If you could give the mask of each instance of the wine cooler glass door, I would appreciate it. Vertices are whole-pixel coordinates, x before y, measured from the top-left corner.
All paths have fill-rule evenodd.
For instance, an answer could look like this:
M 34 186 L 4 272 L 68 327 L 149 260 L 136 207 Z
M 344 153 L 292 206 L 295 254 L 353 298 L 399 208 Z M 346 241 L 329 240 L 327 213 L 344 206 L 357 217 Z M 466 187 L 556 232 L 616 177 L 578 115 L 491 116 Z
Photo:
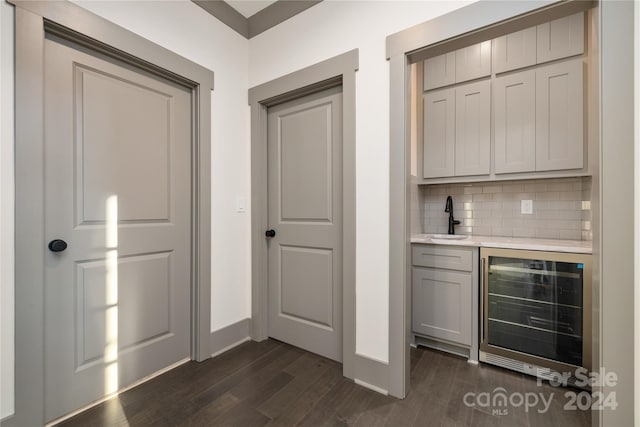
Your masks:
M 488 256 L 487 269 L 486 321 L 487 333 L 486 340 L 489 345 L 532 355 L 575 366 L 583 366 L 583 305 L 584 301 L 583 294 L 584 264 L 580 263 L 552 261 L 544 259 L 530 259 L 499 256 Z

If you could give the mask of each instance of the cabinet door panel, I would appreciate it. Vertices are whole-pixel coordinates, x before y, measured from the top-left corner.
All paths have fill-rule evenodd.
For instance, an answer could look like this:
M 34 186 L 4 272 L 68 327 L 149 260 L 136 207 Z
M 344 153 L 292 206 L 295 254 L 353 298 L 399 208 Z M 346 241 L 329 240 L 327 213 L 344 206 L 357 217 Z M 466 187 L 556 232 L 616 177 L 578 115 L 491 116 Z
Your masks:
M 471 314 L 472 278 L 470 273 L 414 268 L 413 273 L 413 294 L 412 298 L 413 310 L 413 330 L 417 333 L 465 345 L 471 345 Z
M 536 27 L 532 27 L 527 29 L 519 31 L 494 39 L 492 59 L 494 72 L 499 73 L 526 67 L 536 64 Z
M 431 58 L 424 61 L 424 90 L 427 90 L 449 85 L 455 83 L 455 52 L 451 52 Z
M 459 83 L 474 79 L 485 77 L 491 75 L 491 42 L 490 40 L 460 49 L 455 52 L 455 69 L 456 83 Z
M 424 178 L 451 177 L 454 173 L 455 116 L 455 89 L 446 89 L 423 94 L 423 124 L 424 128 L 423 137 L 423 172 Z
M 529 172 L 535 172 L 535 69 L 518 73 L 496 78 L 494 90 L 494 127 L 495 137 L 494 168 L 496 174 L 506 173 Z
M 456 118 L 455 125 L 456 129 L 455 148 L 455 176 L 461 176 L 489 174 L 490 170 L 490 80 L 456 87 Z
M 541 67 L 536 70 L 536 170 L 541 171 L 571 169 L 579 169 L 583 167 L 584 140 L 583 135 L 583 62 L 580 58 L 574 60 Z
M 542 63 L 562 58 L 584 53 L 584 15 L 581 11 L 580 13 L 569 16 L 545 23 L 537 26 L 537 63 Z

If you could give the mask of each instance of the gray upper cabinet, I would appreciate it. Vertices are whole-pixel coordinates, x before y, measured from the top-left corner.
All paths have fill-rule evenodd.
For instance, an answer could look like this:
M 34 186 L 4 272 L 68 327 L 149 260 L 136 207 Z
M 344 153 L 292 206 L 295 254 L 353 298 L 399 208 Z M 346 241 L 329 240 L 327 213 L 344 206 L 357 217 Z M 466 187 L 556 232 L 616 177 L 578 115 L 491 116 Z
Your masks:
M 423 95 L 422 126 L 422 183 L 470 182 L 476 180 L 527 179 L 590 174 L 588 155 L 593 146 L 585 135 L 585 99 L 589 99 L 584 87 L 586 29 L 584 11 L 427 59 L 423 64 L 422 86 L 418 80 L 416 90 Z
M 424 61 L 424 81 L 423 85 L 425 90 L 428 90 L 453 84 L 455 83 L 455 52 L 451 52 L 431 58 Z
M 494 141 L 495 146 L 494 161 L 494 170 L 496 174 L 525 172 L 535 172 L 535 131 L 536 127 L 535 116 L 535 70 L 528 70 L 496 78 L 494 84 Z
M 477 175 L 486 175 L 490 173 L 490 82 L 488 80 L 430 92 L 423 94 L 423 139 L 423 178 L 431 178 Z
M 424 61 L 423 89 L 426 91 L 457 83 L 461 83 L 480 78 L 486 77 L 491 74 L 491 41 L 486 41 L 438 56 L 430 58 Z
M 472 45 L 455 51 L 455 77 L 456 83 L 459 83 L 475 79 L 489 76 L 491 73 L 491 40 Z
M 456 87 L 455 148 L 455 176 L 484 175 L 490 173 L 490 112 L 491 108 L 490 101 L 491 97 L 490 93 L 491 85 L 490 81 L 486 80 Z
M 493 40 L 492 54 L 493 70 L 496 74 L 531 66 L 536 64 L 536 27 L 532 27 L 527 29 L 519 31 L 497 38 Z
M 455 89 L 451 88 L 427 93 L 423 95 L 423 124 L 424 128 L 423 137 L 423 178 L 449 177 L 454 175 L 455 116 Z
M 583 74 L 584 70 L 582 58 L 572 60 L 541 67 L 536 70 L 536 171 L 542 171 L 576 169 L 582 168 L 584 163 L 583 155 L 584 149 L 583 126 Z
M 584 52 L 584 13 L 581 12 L 576 14 L 542 24 L 537 26 L 537 63 L 543 63 L 558 59 L 581 54 Z

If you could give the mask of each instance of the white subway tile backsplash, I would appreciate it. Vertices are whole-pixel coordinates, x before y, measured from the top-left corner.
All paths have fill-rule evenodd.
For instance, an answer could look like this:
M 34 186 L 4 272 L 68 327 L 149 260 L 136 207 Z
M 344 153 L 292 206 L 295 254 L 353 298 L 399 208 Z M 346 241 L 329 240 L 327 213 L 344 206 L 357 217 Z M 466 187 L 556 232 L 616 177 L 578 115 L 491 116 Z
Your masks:
M 513 237 L 531 238 L 535 238 L 536 234 L 535 229 L 525 228 L 514 228 L 513 231 Z
M 503 206 L 501 202 L 484 202 L 481 204 L 481 208 L 485 210 L 501 210 Z
M 448 224 L 448 214 L 443 211 L 447 194 L 454 198 L 454 216 L 463 223 L 456 227 L 456 233 L 482 235 L 591 240 L 591 177 L 541 180 L 513 181 L 466 184 L 435 185 L 421 186 L 420 194 L 423 205 L 423 231 L 427 233 L 446 233 Z M 533 214 L 520 214 L 520 200 L 533 200 Z
M 520 193 L 525 192 L 525 187 L 523 183 L 518 183 L 516 184 L 504 184 L 502 187 L 502 192 L 505 193 Z
M 483 193 L 495 193 L 502 192 L 502 185 L 490 185 L 488 186 L 484 186 L 482 190 Z
M 473 194 L 472 201 L 475 202 L 479 202 L 488 201 L 492 200 L 492 194 L 486 194 L 479 193 L 481 194 Z
M 559 239 L 576 240 L 581 240 L 582 235 L 582 231 L 578 230 L 569 230 L 563 229 L 565 230 L 559 230 Z
M 464 194 L 473 194 L 482 193 L 483 191 L 482 187 L 480 186 L 469 186 L 464 188 Z
M 526 183 L 524 186 L 524 191 L 527 192 L 543 192 L 547 191 L 547 186 L 545 183 L 529 182 L 531 183 Z
M 548 239 L 560 239 L 560 234 L 559 230 L 543 229 L 536 229 L 535 237 L 537 238 Z

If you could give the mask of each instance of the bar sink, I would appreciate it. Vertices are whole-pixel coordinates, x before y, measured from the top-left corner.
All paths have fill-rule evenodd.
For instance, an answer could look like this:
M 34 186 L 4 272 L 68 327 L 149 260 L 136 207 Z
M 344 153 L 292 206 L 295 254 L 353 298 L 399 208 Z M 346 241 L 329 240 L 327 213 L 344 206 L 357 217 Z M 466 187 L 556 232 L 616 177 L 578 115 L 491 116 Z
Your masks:
M 434 234 L 429 236 L 431 239 L 444 240 L 463 240 L 468 238 L 470 236 L 464 235 L 460 235 L 440 234 Z

